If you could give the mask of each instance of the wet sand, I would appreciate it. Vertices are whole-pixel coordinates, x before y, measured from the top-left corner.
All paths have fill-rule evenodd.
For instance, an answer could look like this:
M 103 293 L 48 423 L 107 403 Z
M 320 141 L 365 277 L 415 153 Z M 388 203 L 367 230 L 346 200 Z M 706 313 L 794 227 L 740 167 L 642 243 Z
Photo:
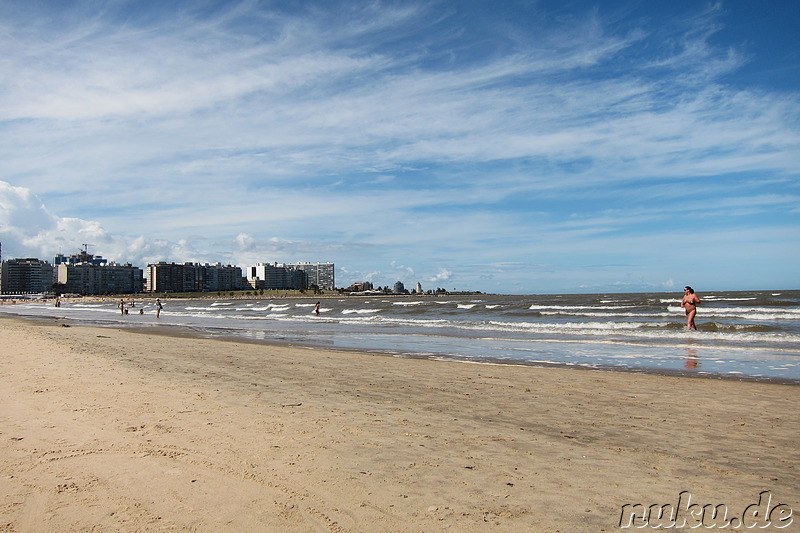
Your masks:
M 732 517 L 770 491 L 773 506 L 781 502 L 800 513 L 800 385 L 569 369 L 459 363 L 169 336 L 107 328 L 69 327 L 2 317 L 0 335 L 0 531 L 385 531 L 618 531 L 622 505 L 677 503 L 680 492 L 688 490 L 694 504 L 726 504 Z

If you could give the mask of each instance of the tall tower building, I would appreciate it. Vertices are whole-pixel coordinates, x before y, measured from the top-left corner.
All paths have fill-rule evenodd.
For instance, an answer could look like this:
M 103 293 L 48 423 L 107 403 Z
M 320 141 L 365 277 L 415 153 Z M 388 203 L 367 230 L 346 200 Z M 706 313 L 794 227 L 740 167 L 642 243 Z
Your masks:
M 51 264 L 35 258 L 26 258 L 8 260 L 0 264 L 0 292 L 4 294 L 17 294 L 46 293 L 52 290 L 53 280 L 53 268 Z
M 284 265 L 288 268 L 304 271 L 308 276 L 308 286 L 316 285 L 319 289 L 326 290 L 333 290 L 335 287 L 334 263 L 321 263 L 299 262 L 301 263 L 288 264 Z

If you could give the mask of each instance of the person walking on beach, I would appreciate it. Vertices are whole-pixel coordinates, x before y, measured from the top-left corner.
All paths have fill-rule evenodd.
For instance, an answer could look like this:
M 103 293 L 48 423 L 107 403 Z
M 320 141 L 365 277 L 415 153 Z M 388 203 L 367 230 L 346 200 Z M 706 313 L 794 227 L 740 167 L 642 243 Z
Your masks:
M 695 320 L 694 322 L 697 310 L 697 305 L 700 304 L 700 300 L 693 290 L 690 286 L 686 286 L 684 290 L 684 296 L 681 302 L 681 307 L 684 308 L 687 318 L 687 329 L 692 330 L 696 330 Z
M 163 307 L 161 302 L 160 299 L 157 298 L 155 306 L 156 310 L 156 317 L 159 318 L 160 318 L 160 313 Z

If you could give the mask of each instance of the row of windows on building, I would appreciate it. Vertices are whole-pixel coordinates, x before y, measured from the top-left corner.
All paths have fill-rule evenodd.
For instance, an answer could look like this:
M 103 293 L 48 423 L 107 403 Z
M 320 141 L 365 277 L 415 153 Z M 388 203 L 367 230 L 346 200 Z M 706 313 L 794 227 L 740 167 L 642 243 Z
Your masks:
M 59 292 L 86 295 L 111 294 L 127 294 L 149 292 L 229 291 L 248 289 L 289 289 L 304 290 L 314 287 L 324 290 L 333 290 L 335 286 L 333 263 L 258 264 L 247 268 L 244 276 L 241 267 L 221 264 L 175 263 L 161 262 L 149 265 L 144 269 L 128 264 L 120 265 L 108 262 L 101 257 L 83 252 L 75 256 L 56 256 L 53 264 L 34 258 L 3 260 L 0 269 L 0 294 L 48 293 L 57 288 Z

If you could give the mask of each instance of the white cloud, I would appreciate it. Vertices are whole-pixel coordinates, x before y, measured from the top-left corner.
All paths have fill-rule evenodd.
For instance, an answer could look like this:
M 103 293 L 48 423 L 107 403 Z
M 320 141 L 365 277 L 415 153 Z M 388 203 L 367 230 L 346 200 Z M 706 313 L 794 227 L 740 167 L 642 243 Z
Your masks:
M 130 238 L 125 236 L 109 234 L 99 222 L 58 216 L 50 211 L 33 192 L 24 187 L 14 187 L 0 180 L 0 242 L 3 246 L 3 258 L 34 257 L 51 261 L 57 253 L 74 254 L 88 246 L 89 253 L 95 253 L 115 262 L 131 262 L 139 266 L 160 260 L 181 261 L 202 261 L 202 252 L 198 251 L 192 243 L 187 240 L 172 242 L 159 239 L 147 239 L 142 236 Z
M 554 277 L 557 261 L 606 264 L 604 248 L 629 239 L 646 248 L 681 218 L 703 219 L 704 225 L 742 227 L 739 218 L 796 213 L 800 104 L 798 91 L 738 86 L 731 81 L 749 56 L 719 42 L 723 12 L 717 5 L 682 18 L 643 24 L 640 20 L 604 18 L 604 8 L 575 14 L 569 24 L 541 25 L 541 19 L 471 21 L 465 5 L 393 5 L 349 2 L 331 10 L 324 4 L 284 11 L 264 3 L 238 2 L 200 11 L 107 4 L 102 12 L 88 4 L 45 11 L 0 4 L 0 152 L 2 180 L 31 189 L 2 193 L 17 203 L 3 209 L 3 246 L 43 255 L 55 247 L 69 253 L 88 242 L 109 258 L 137 262 L 153 260 L 234 262 L 336 260 L 355 281 L 397 278 L 446 279 L 461 287 L 481 279 L 531 277 L 530 265 L 545 265 Z M 46 211 L 32 190 L 60 215 Z M 523 265 L 494 271 L 490 264 Z M 474 28 L 483 31 L 484 40 L 474 41 Z M 578 251 L 598 257 L 586 262 Z
M 5 231 L 12 232 L 20 228 L 27 228 L 29 232 L 35 233 L 53 230 L 57 224 L 57 218 L 47 211 L 40 199 L 33 194 L 29 189 L 22 187 L 15 187 L 8 183 L 0 181 L 0 227 Z
M 434 282 L 445 281 L 449 280 L 452 276 L 452 272 L 444 268 L 440 268 L 437 274 L 430 278 L 429 281 Z
M 407 266 L 400 264 L 396 261 L 391 261 L 391 267 L 401 275 L 406 276 L 411 276 L 411 277 L 415 276 L 415 272 L 413 268 L 409 266 Z
M 12 186 L 6 182 L 0 180 L 0 241 L 3 246 L 3 254 L 4 258 L 23 257 L 37 257 L 51 259 L 55 252 L 62 249 L 66 251 L 72 249 L 77 252 L 81 243 L 97 243 L 104 244 L 108 241 L 108 236 L 98 223 L 72 218 L 61 218 L 50 212 L 36 195 L 26 188 Z

